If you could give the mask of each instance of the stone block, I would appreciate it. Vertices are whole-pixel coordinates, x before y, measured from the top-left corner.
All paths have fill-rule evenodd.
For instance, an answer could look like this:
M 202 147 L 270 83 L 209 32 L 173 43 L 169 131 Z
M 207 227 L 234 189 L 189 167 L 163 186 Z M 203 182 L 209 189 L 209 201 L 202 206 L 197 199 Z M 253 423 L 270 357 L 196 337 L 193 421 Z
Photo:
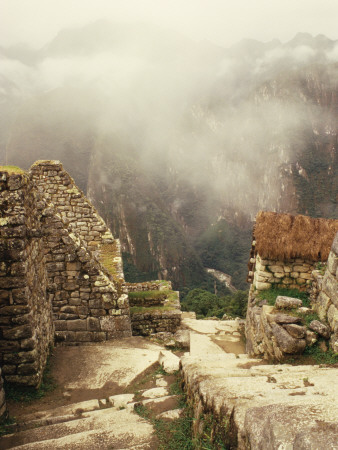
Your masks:
M 75 342 L 89 342 L 93 340 L 93 333 L 92 333 L 88 331 L 79 331 L 75 332 Z
M 256 284 L 256 289 L 259 290 L 266 290 L 271 288 L 272 284 L 267 282 L 261 282 L 257 281 Z
M 322 291 L 324 291 L 331 300 L 333 304 L 337 307 L 338 307 L 338 281 L 327 269 L 326 271 L 323 279 L 322 286 Z
M 327 318 L 330 328 L 334 333 L 338 333 L 338 309 L 334 306 L 336 305 L 331 305 L 328 310 L 327 314 Z
M 87 329 L 87 322 L 86 320 L 82 320 L 79 319 L 75 320 L 71 320 L 67 321 L 67 330 L 72 331 L 86 331 Z
M 284 296 L 277 296 L 275 304 L 275 306 L 277 309 L 281 309 L 285 308 L 289 309 L 301 307 L 302 306 L 302 302 L 300 299 Z
M 98 318 L 94 317 L 88 317 L 87 320 L 87 329 L 90 331 L 101 331 L 100 321 Z
M 301 322 L 301 321 L 300 317 L 294 316 L 289 315 L 280 313 L 275 313 L 277 314 L 267 314 L 267 319 L 269 323 L 288 324 L 297 323 Z
M 269 265 L 268 267 L 271 272 L 276 273 L 284 273 L 284 269 L 282 265 Z
M 295 324 L 287 324 L 283 325 L 283 327 L 291 336 L 297 339 L 301 339 L 306 337 L 306 327 L 297 325 Z
M 328 269 L 330 273 L 335 276 L 338 268 L 338 256 L 331 251 L 328 258 L 327 265 L 327 271 Z
M 9 340 L 16 340 L 28 338 L 32 337 L 32 327 L 29 325 L 24 325 L 20 326 L 8 329 L 4 329 L 3 332 L 3 338 Z
M 104 331 L 109 332 L 113 332 L 116 330 L 115 323 L 115 317 L 111 316 L 106 316 L 104 317 L 100 317 L 100 322 L 101 330 Z
M 64 320 L 56 320 L 54 321 L 55 331 L 66 331 L 68 329 L 67 326 L 68 321 Z
M 95 308 L 91 308 L 90 311 L 91 316 L 98 317 L 106 316 L 106 314 L 107 314 L 105 309 Z
M 38 369 L 38 363 L 36 362 L 32 363 L 28 363 L 20 364 L 17 369 L 17 374 L 20 375 L 33 375 L 37 373 Z
M 332 248 L 331 246 L 331 250 L 334 254 L 338 256 L 338 232 L 337 232 L 333 241 Z
M 302 353 L 306 346 L 306 341 L 303 339 L 296 339 L 291 336 L 283 327 L 275 323 L 272 323 L 271 326 L 274 337 L 275 336 L 277 343 L 279 347 L 283 353 L 291 354 L 295 354 Z
M 305 265 L 293 265 L 293 271 L 296 272 L 309 272 L 310 268 L 311 268 L 310 265 L 306 264 L 307 265 L 303 264 Z
M 321 336 L 325 338 L 325 339 L 329 339 L 330 335 L 330 331 L 328 327 L 319 321 L 317 320 L 313 320 L 309 325 L 309 329 L 316 332 L 317 333 Z
M 306 273 L 302 272 L 301 274 L 300 272 L 300 277 L 307 280 L 312 280 L 313 278 L 311 273 L 307 272 Z

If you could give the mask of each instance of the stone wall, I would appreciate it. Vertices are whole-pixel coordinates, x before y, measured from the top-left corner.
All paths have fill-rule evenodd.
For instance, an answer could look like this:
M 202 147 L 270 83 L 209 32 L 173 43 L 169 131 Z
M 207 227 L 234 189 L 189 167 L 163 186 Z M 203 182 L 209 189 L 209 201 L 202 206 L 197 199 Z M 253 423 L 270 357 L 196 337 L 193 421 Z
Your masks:
M 312 296 L 311 295 L 313 309 L 317 312 L 320 318 L 328 323 L 331 335 L 330 344 L 334 352 L 338 352 L 338 233 L 337 233 L 333 242 L 329 256 L 325 273 L 323 277 L 318 274 L 314 274 L 317 281 L 313 289 Z
M 113 278 L 80 238 L 52 207 L 45 209 L 42 220 L 46 257 L 46 265 L 48 276 L 48 285 L 47 289 L 53 308 L 53 318 L 55 325 L 55 334 L 56 340 L 71 344 L 90 341 L 97 342 L 109 339 L 131 336 L 131 329 L 128 299 L 122 283 L 114 283 Z
M 175 333 L 181 324 L 181 307 L 179 297 L 179 293 L 168 289 L 171 283 L 166 281 L 164 282 L 155 281 L 157 282 L 135 283 L 135 287 L 142 285 L 149 288 L 151 284 L 158 287 L 153 290 L 156 294 L 153 299 L 150 292 L 146 299 L 141 295 L 135 298 L 137 292 L 143 293 L 148 291 L 148 289 L 137 291 L 129 289 L 132 294 L 130 299 L 131 305 L 130 312 L 133 335 L 138 336 L 149 336 L 150 334 L 166 332 Z M 163 291 L 164 297 L 158 295 Z M 130 282 L 128 288 L 132 287 Z
M 257 253 L 253 265 L 254 270 L 253 275 L 253 285 L 258 290 L 264 290 L 275 286 L 276 287 L 292 289 L 297 289 L 301 291 L 309 291 L 311 288 L 312 276 L 312 272 L 315 268 L 315 263 L 312 261 L 306 260 L 299 258 L 286 261 L 268 260 L 262 258 Z
M 145 311 L 137 313 L 131 313 L 131 319 L 133 335 L 143 336 L 147 336 L 151 334 L 162 332 L 166 332 L 175 333 L 179 327 L 181 322 L 181 310 L 159 311 L 154 311 Z
M 47 282 L 47 275 L 40 221 L 43 205 L 40 197 L 31 184 L 28 175 L 23 173 L 16 173 L 0 172 L 0 237 L 0 258 L 1 262 L 0 271 L 0 364 L 4 378 L 9 382 L 38 386 L 41 380 L 50 346 L 53 342 L 54 330 L 51 303 L 46 294 Z
M 86 244 L 90 250 L 96 250 L 100 244 L 107 243 L 112 243 L 114 239 L 110 231 L 96 210 L 83 193 L 76 185 L 74 181 L 64 169 L 60 161 L 37 161 L 30 169 L 32 179 L 48 203 L 52 203 L 55 207 L 63 219 L 68 221 L 72 229 Z
M 6 402 L 5 398 L 5 394 L 2 377 L 1 368 L 0 369 L 0 424 L 6 418 L 7 414 Z
M 261 357 L 267 360 L 275 360 L 282 361 L 289 356 L 302 353 L 308 342 L 312 344 L 316 341 L 316 337 L 313 332 L 307 329 L 302 322 L 301 317 L 289 314 L 283 303 L 278 304 L 278 300 L 283 300 L 295 301 L 291 308 L 297 308 L 301 311 L 302 306 L 300 300 L 286 297 L 281 297 L 277 298 L 276 305 L 272 306 L 266 305 L 264 300 L 259 300 L 255 291 L 251 288 L 249 294 L 249 300 L 247 313 L 245 330 L 246 338 L 246 351 L 249 356 Z
M 172 285 L 170 281 L 160 280 L 155 280 L 157 281 L 152 281 L 137 283 L 130 283 L 126 282 L 125 285 L 127 289 L 128 292 L 146 291 L 161 290 L 172 290 Z

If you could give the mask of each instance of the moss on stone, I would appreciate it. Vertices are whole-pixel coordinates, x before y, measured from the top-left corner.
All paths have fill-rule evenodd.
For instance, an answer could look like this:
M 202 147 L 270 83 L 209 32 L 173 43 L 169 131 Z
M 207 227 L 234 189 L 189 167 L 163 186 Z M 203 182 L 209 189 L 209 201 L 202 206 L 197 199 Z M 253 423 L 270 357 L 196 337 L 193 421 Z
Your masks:
M 17 166 L 9 165 L 5 165 L 7 166 L 0 165 L 0 172 L 7 172 L 10 174 L 23 174 L 27 172 Z

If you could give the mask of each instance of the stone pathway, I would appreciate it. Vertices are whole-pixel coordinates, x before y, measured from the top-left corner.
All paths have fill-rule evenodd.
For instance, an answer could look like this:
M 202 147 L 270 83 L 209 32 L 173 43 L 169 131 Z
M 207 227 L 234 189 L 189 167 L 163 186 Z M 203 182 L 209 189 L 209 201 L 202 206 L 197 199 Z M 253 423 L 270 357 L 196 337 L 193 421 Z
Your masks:
M 36 449 L 52 450 L 57 449 L 158 449 L 158 444 L 152 425 L 134 412 L 135 405 L 143 405 L 152 410 L 157 416 L 172 419 L 177 417 L 177 396 L 169 394 L 170 377 L 157 372 L 159 357 L 166 367 L 173 367 L 173 360 L 177 359 L 174 369 L 178 369 L 178 358 L 160 346 L 141 338 L 134 337 L 116 341 L 111 341 L 104 344 L 75 347 L 56 347 L 54 359 L 54 374 L 61 392 L 53 392 L 43 399 L 15 410 L 17 425 L 12 426 L 14 433 L 0 438 L 0 449 L 17 448 L 21 450 Z
M 262 449 L 308 450 L 338 449 L 338 389 L 337 380 L 338 372 L 336 368 L 319 366 L 272 365 L 258 359 L 250 359 L 240 348 L 237 321 L 197 321 L 186 317 L 182 323 L 191 330 L 190 337 L 191 344 L 190 351 L 181 358 L 182 371 L 190 399 L 194 402 L 195 416 L 194 429 L 196 433 L 203 429 L 202 418 L 204 413 L 211 412 L 215 421 L 223 421 L 229 440 L 230 448 L 255 450 Z M 227 352 L 222 350 L 235 343 L 239 352 Z
M 238 321 L 195 320 L 191 314 L 183 314 L 182 327 L 186 330 L 180 333 L 187 343 L 190 339 L 190 349 L 181 358 L 182 372 L 189 398 L 194 404 L 195 418 L 193 427 L 196 434 L 203 429 L 203 417 L 211 413 L 215 425 L 223 427 L 230 442 L 229 448 L 240 449 L 283 449 L 318 450 L 324 448 L 328 450 L 338 449 L 338 405 L 337 368 L 313 366 L 271 365 L 261 360 L 248 358 L 241 340 Z M 177 369 L 178 358 L 163 347 L 142 338 L 133 337 L 119 341 L 111 341 L 105 344 L 76 347 L 57 347 L 55 354 L 56 378 L 61 390 L 48 396 L 36 405 L 29 405 L 16 412 L 19 425 L 16 432 L 0 439 L 0 448 L 35 449 L 145 449 L 157 449 L 159 445 L 152 424 L 135 413 L 135 406 L 149 409 L 154 417 L 172 420 L 179 417 L 181 412 L 177 406 L 177 397 L 170 394 L 169 386 L 173 379 L 155 370 L 158 360 L 168 372 Z

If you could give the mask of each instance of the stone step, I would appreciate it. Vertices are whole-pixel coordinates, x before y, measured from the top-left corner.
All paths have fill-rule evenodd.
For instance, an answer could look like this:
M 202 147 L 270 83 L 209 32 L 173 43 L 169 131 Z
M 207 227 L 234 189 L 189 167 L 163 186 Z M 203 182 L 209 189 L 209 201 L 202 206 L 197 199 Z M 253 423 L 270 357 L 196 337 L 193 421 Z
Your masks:
M 221 347 L 214 343 L 210 337 L 206 335 L 192 332 L 190 334 L 190 356 L 197 356 L 221 354 L 224 352 Z
M 105 449 L 112 448 L 116 449 L 131 448 L 155 448 L 153 440 L 153 427 L 147 422 L 134 413 L 130 409 L 116 410 L 112 408 L 83 412 L 79 417 L 65 422 L 48 425 L 33 429 L 23 431 L 10 435 L 3 436 L 0 440 L 0 448 L 3 450 L 13 448 L 17 448 L 22 450 L 35 449 L 53 450 L 56 449 L 91 449 L 96 448 Z

